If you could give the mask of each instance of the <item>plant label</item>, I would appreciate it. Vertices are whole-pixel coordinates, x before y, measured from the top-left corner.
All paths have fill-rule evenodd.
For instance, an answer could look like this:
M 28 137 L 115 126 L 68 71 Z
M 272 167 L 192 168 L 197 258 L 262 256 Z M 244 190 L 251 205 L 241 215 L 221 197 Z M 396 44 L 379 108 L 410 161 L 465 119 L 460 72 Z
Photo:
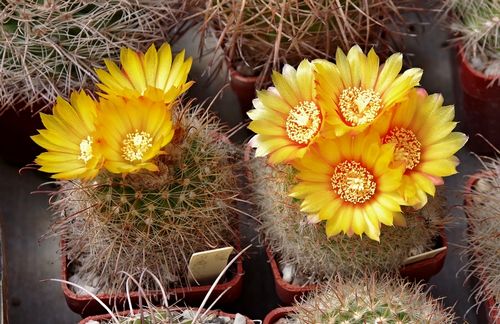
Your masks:
M 404 260 L 403 265 L 411 264 L 412 263 L 423 260 L 428 259 L 433 257 L 442 251 L 446 250 L 447 248 L 448 247 L 444 246 L 437 249 L 432 250 L 422 253 L 409 257 L 408 258 Z
M 189 273 L 188 275 L 189 279 L 197 282 L 198 283 L 204 283 L 213 281 L 222 271 L 227 264 L 230 255 L 234 250 L 232 246 L 193 253 L 188 264 L 188 269 Z

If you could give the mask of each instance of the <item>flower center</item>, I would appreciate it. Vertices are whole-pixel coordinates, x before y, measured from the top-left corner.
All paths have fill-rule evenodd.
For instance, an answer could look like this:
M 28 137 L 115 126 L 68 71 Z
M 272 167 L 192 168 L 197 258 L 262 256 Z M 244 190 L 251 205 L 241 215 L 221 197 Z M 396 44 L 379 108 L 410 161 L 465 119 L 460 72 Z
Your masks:
M 374 120 L 377 116 L 382 107 L 382 99 L 378 93 L 371 89 L 362 90 L 361 88 L 355 87 L 351 87 L 343 90 L 339 99 L 339 108 L 344 119 L 352 126 L 356 126 L 366 124 Z
M 152 138 L 150 134 L 144 131 L 140 132 L 136 129 L 134 133 L 128 133 L 123 141 L 122 151 L 122 155 L 124 159 L 130 162 L 138 161 L 142 161 L 144 155 L 152 145 Z
M 399 161 L 404 163 L 407 169 L 411 170 L 420 163 L 421 149 L 421 144 L 418 140 L 415 134 L 410 130 L 403 128 L 395 127 L 386 134 L 383 140 L 384 144 L 387 143 L 395 143 L 394 161 Z
M 88 161 L 92 159 L 93 155 L 92 146 L 93 142 L 93 138 L 91 136 L 87 136 L 85 140 L 84 138 L 80 143 L 79 148 L 80 146 L 80 154 L 78 158 L 78 159 L 83 161 L 86 165 Z
M 292 108 L 289 113 L 286 122 L 286 131 L 289 139 L 299 144 L 308 144 L 311 139 L 318 133 L 321 123 L 321 112 L 313 101 L 304 101 Z
M 338 164 L 335 168 L 333 176 L 331 178 L 331 184 L 333 189 L 343 200 L 354 204 L 367 202 L 375 193 L 376 185 L 374 177 L 369 171 L 358 162 L 349 160 L 347 160 Z

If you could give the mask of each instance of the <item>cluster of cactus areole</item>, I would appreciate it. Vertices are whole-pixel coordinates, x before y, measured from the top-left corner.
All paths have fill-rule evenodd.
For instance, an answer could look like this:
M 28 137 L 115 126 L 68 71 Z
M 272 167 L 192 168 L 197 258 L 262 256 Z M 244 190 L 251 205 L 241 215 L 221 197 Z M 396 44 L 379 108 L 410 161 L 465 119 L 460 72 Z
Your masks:
M 90 88 L 96 81 L 94 69 L 101 68 L 105 58 L 117 57 L 122 46 L 141 51 L 154 42 L 163 42 L 169 38 L 169 32 L 185 14 L 186 9 L 182 1 L 173 0 L 163 1 L 146 0 L 136 1 L 100 0 L 96 1 L 48 0 L 41 1 L 29 0 L 27 1 L 3 1 L 0 5 L 0 88 L 0 115 L 8 109 L 24 109 L 36 105 L 36 109 L 43 110 L 49 107 L 58 95 L 66 97 L 72 89 Z
M 214 117 L 202 105 L 194 107 L 188 105 L 175 114 L 176 134 L 171 143 L 164 148 L 167 153 L 158 157 L 159 172 L 144 171 L 124 176 L 102 173 L 92 182 L 85 184 L 75 181 L 65 181 L 56 194 L 53 205 L 58 215 L 52 230 L 67 239 L 65 252 L 70 262 L 70 268 L 78 272 L 79 277 L 98 287 L 103 291 L 112 291 L 119 288 L 122 284 L 119 272 L 123 271 L 134 275 L 146 268 L 157 276 L 166 287 L 189 285 L 187 266 L 191 253 L 235 244 L 234 226 L 237 217 L 235 205 L 238 198 L 239 189 L 237 184 L 240 153 L 238 148 L 224 139 L 223 130 Z
M 432 249 L 435 243 L 433 239 L 437 236 L 448 220 L 443 194 L 438 190 L 435 197 L 429 200 L 428 204 L 420 210 L 404 209 L 407 226 L 386 227 L 381 231 L 380 242 L 355 236 L 340 235 L 328 238 L 325 232 L 324 223 L 310 224 L 305 213 L 301 212 L 299 202 L 287 194 L 294 183 L 295 170 L 290 166 L 279 165 L 273 167 L 266 165 L 265 158 L 255 158 L 249 163 L 253 196 L 251 200 L 254 204 L 261 222 L 260 230 L 266 243 L 281 263 L 290 265 L 310 283 L 321 283 L 330 279 L 337 274 L 348 276 L 355 274 L 362 275 L 366 270 L 386 272 L 395 271 L 401 267 L 405 259 L 413 255 Z

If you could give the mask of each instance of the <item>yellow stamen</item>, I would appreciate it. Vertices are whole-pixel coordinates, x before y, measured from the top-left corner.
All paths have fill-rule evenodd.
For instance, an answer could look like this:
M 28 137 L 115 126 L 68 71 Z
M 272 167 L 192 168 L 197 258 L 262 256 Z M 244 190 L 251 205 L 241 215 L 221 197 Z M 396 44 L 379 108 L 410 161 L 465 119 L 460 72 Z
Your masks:
M 344 119 L 347 122 L 352 126 L 362 125 L 373 121 L 377 116 L 382 107 L 382 100 L 380 95 L 372 89 L 368 89 L 364 90 L 357 87 L 349 87 L 351 88 L 344 89 L 341 94 L 339 100 L 339 108 Z
M 87 136 L 85 140 L 84 138 L 80 143 L 79 148 L 80 146 L 80 154 L 78 158 L 78 159 L 83 161 L 86 165 L 88 161 L 92 159 L 93 155 L 92 146 L 93 142 L 93 138 L 91 136 Z
M 122 151 L 122 155 L 124 159 L 130 162 L 138 161 L 142 161 L 144 155 L 147 151 L 152 145 L 152 138 L 150 134 L 144 131 L 140 132 L 136 129 L 134 133 L 128 133 L 123 141 Z
M 289 139 L 299 144 L 308 144 L 313 137 L 318 133 L 321 125 L 321 112 L 314 102 L 310 101 L 304 101 L 292 108 L 289 113 L 286 122 L 286 131 Z
M 418 140 L 415 134 L 410 130 L 403 128 L 395 127 L 389 131 L 382 141 L 385 143 L 392 143 L 396 144 L 394 155 L 394 160 L 405 163 L 406 169 L 411 170 L 418 165 L 420 161 L 421 151 L 421 144 Z
M 375 193 L 376 183 L 374 177 L 369 171 L 358 162 L 349 160 L 347 160 L 338 164 L 335 168 L 333 176 L 331 178 L 331 184 L 333 189 L 343 200 L 354 204 L 367 202 Z

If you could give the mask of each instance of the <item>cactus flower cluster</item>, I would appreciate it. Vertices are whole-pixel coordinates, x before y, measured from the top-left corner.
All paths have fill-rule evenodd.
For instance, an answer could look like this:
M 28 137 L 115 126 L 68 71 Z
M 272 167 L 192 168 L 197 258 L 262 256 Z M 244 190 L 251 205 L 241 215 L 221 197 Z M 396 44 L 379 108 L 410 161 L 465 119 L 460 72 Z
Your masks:
M 455 174 L 459 160 L 453 155 L 468 141 L 466 135 L 455 131 L 454 106 L 443 106 L 443 97 L 438 94 L 428 95 L 424 89 L 418 87 L 423 71 L 415 67 L 402 72 L 402 55 L 398 53 L 391 56 L 382 65 L 373 48 L 366 56 L 358 46 L 353 46 L 346 55 L 339 49 L 334 63 L 321 59 L 302 61 L 297 69 L 285 64 L 282 73 L 274 72 L 272 78 L 274 86 L 259 92 L 253 102 L 254 109 L 247 113 L 251 119 L 249 129 L 257 134 L 249 141 L 256 149 L 255 156 L 267 156 L 268 164 L 290 164 L 296 172 L 297 184 L 289 190 L 290 196 L 301 201 L 300 208 L 314 224 L 326 220 L 326 233 L 330 237 L 342 232 L 351 235 L 365 235 L 379 242 L 382 226 L 406 225 L 401 206 L 410 206 L 419 209 L 427 203 L 428 195 L 434 196 L 437 186 L 443 184 L 443 177 Z

